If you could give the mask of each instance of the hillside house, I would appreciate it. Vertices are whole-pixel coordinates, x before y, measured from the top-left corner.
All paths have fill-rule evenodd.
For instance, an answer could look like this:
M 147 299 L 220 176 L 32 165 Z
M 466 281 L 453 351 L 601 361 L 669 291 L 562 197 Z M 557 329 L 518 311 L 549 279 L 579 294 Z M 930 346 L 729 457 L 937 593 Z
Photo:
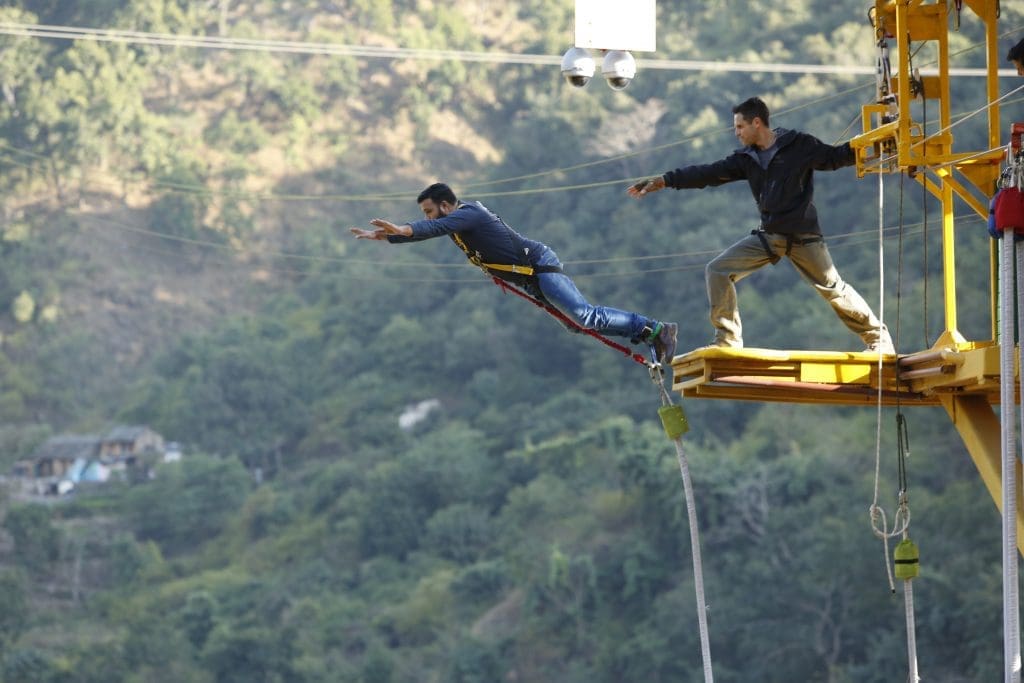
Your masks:
M 91 435 L 61 435 L 47 440 L 38 448 L 29 461 L 31 476 L 35 478 L 63 478 L 74 465 L 76 461 L 83 460 L 87 462 L 96 458 L 98 453 L 98 438 Z
M 165 446 L 163 437 L 148 427 L 142 426 L 117 426 L 108 431 L 99 441 L 98 448 L 98 455 L 101 460 L 116 460 L 120 459 L 131 460 L 139 456 L 147 454 L 164 454 Z
M 146 471 L 154 462 L 179 460 L 181 456 L 180 446 L 176 443 L 166 444 L 162 436 L 147 426 L 122 426 L 113 428 L 101 435 L 60 435 L 46 440 L 30 458 L 16 463 L 11 473 L 16 477 L 34 480 L 37 492 L 65 493 L 81 482 L 104 482 L 113 477 L 126 477 L 129 470 Z

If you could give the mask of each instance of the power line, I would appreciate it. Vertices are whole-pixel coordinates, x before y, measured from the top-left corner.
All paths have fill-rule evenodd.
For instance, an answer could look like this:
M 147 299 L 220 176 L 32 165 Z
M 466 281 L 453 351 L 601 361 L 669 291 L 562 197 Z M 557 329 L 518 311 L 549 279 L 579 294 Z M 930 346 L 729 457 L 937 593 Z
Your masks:
M 314 54 L 332 54 L 392 58 L 405 58 L 549 65 L 559 62 L 560 57 L 511 53 L 375 47 L 292 41 L 277 41 L 207 36 L 192 36 L 111 29 L 94 29 L 64 26 L 0 22 L 0 34 L 58 38 L 70 40 L 84 39 L 102 41 L 216 49 L 253 50 Z M 677 68 L 681 70 L 838 74 L 874 74 L 874 68 L 836 65 L 800 65 L 777 63 L 752 63 L 679 60 L 646 60 L 651 68 Z M 334 200 L 353 202 L 377 202 L 404 199 L 408 192 L 355 195 L 267 193 L 220 189 L 216 190 L 201 186 L 147 179 L 150 186 L 163 188 L 172 192 L 212 196 L 229 196 L 238 199 L 283 201 Z M 465 190 L 542 177 L 603 164 L 684 144 L 695 139 L 730 131 L 723 130 L 705 132 L 651 148 L 636 150 L 604 159 L 507 178 L 467 184 Z M 519 190 L 474 192 L 479 197 L 511 196 L 587 189 L 615 184 L 621 181 L 556 186 Z M 808 103 L 777 112 L 776 117 L 865 88 L 870 84 L 863 84 L 851 89 L 820 98 Z M 984 69 L 960 70 L 963 75 L 985 75 Z M 953 54 L 959 54 L 976 49 L 975 44 Z M 1012 70 L 1002 70 L 999 75 L 1016 75 Z M 1010 29 L 1003 37 L 1020 29 Z
M 298 253 L 204 240 L 154 231 L 111 218 L 91 215 L 78 211 L 69 211 L 70 214 L 101 229 L 105 227 L 204 249 L 269 258 L 341 265 L 372 266 L 376 268 L 403 267 L 442 269 L 456 268 L 465 269 L 469 264 L 465 262 L 383 261 L 379 259 L 362 259 Z M 621 264 L 670 259 L 687 259 L 704 258 L 718 253 L 721 249 L 710 249 L 638 256 L 627 256 L 597 259 L 564 260 L 566 266 Z M 833 234 L 829 236 L 830 248 L 840 248 L 870 241 L 877 236 L 877 229 Z M 703 267 L 703 263 L 651 268 L 622 273 L 598 272 L 587 274 L 574 274 L 574 277 L 599 277 L 633 275 L 691 269 L 698 266 Z M 915 234 L 923 229 L 923 222 L 904 225 L 905 234 Z M 977 218 L 975 214 L 967 214 L 956 219 L 968 221 L 972 218 Z M 424 281 L 472 282 L 477 280 L 454 280 L 423 280 Z M 896 233 L 899 227 L 885 227 L 885 233 Z M 302 273 L 308 271 L 289 271 Z
M 87 40 L 184 48 L 257 51 L 275 53 L 348 56 L 371 58 L 466 62 L 552 66 L 561 64 L 561 56 L 520 53 L 354 45 L 299 41 L 285 41 L 145 32 L 115 29 L 95 29 L 70 26 L 0 22 L 0 34 L 40 38 L 52 38 L 68 40 Z M 670 59 L 637 59 L 638 67 L 660 70 L 716 72 L 858 75 L 874 75 L 876 67 L 834 64 L 797 64 L 777 62 L 734 62 Z M 987 70 L 979 68 L 951 68 L 949 76 L 987 77 Z M 1016 70 L 1001 69 L 999 76 L 1016 76 Z M 929 69 L 921 72 L 930 75 Z

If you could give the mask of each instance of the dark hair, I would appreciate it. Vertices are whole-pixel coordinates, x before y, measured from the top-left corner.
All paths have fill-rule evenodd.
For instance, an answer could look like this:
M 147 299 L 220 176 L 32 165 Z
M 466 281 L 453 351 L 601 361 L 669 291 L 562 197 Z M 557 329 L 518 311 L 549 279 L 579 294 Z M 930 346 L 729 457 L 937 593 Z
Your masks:
M 1013 61 L 1024 62 L 1024 38 L 1011 48 L 1007 54 L 1006 60 L 1013 62 Z
M 449 186 L 443 183 L 434 183 L 422 191 L 417 198 L 417 205 L 427 199 L 431 199 L 436 204 L 447 202 L 453 205 L 457 203 L 457 198 Z
M 733 107 L 732 113 L 741 115 L 745 121 L 750 122 L 755 118 L 760 118 L 765 127 L 769 125 L 769 111 L 767 106 L 759 97 L 752 97 Z

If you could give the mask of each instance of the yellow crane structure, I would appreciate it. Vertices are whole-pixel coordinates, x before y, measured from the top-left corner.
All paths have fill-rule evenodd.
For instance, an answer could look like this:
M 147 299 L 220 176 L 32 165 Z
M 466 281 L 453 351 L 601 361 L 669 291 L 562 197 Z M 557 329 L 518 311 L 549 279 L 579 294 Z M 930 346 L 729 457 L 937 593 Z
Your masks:
M 879 71 L 879 101 L 862 107 L 862 132 L 853 138 L 857 175 L 905 173 L 941 202 L 942 274 L 944 301 L 944 331 L 931 348 L 905 355 L 880 358 L 875 353 L 706 348 L 674 358 L 672 389 L 687 397 L 856 405 L 941 405 L 952 420 L 995 503 L 1002 508 L 1000 419 L 992 407 L 1000 402 L 1000 359 L 996 333 L 997 262 L 995 245 L 990 260 L 992 333 L 988 340 L 966 340 L 957 327 L 954 201 L 959 198 L 986 220 L 1005 154 L 1000 139 L 998 76 L 999 49 L 997 29 L 1000 0 L 936 0 L 875 0 L 872 16 L 877 48 L 887 50 L 890 39 L 896 47 L 889 56 L 895 76 Z M 978 109 L 987 109 L 988 149 L 980 151 L 955 151 L 951 117 L 949 33 L 959 29 L 961 19 L 982 21 L 985 33 L 987 102 L 978 103 Z M 918 77 L 911 70 L 911 43 L 933 43 L 938 57 L 936 75 Z M 910 104 L 917 97 L 938 103 L 939 131 L 925 135 L 922 123 L 914 121 Z M 1018 484 L 1016 525 L 1019 550 L 1024 539 L 1024 509 Z M 1015 372 L 1015 396 L 1019 397 L 1019 367 Z M 1021 478 L 1021 462 L 1015 458 L 1017 481 Z

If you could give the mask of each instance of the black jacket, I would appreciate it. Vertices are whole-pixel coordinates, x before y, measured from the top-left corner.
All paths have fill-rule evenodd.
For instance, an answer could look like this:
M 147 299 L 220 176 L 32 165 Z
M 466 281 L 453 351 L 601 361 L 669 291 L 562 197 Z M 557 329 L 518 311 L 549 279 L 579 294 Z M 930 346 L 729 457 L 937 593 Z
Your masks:
M 747 180 L 760 212 L 760 227 L 767 232 L 787 234 L 809 233 L 820 234 L 817 212 L 813 202 L 813 170 L 833 170 L 855 164 L 855 153 L 848 142 L 837 146 L 828 145 L 807 133 L 777 128 L 777 151 L 766 169 L 762 169 L 754 147 L 743 147 L 724 159 L 710 164 L 682 167 L 664 174 L 665 186 L 679 189 L 715 186 L 743 179 Z

